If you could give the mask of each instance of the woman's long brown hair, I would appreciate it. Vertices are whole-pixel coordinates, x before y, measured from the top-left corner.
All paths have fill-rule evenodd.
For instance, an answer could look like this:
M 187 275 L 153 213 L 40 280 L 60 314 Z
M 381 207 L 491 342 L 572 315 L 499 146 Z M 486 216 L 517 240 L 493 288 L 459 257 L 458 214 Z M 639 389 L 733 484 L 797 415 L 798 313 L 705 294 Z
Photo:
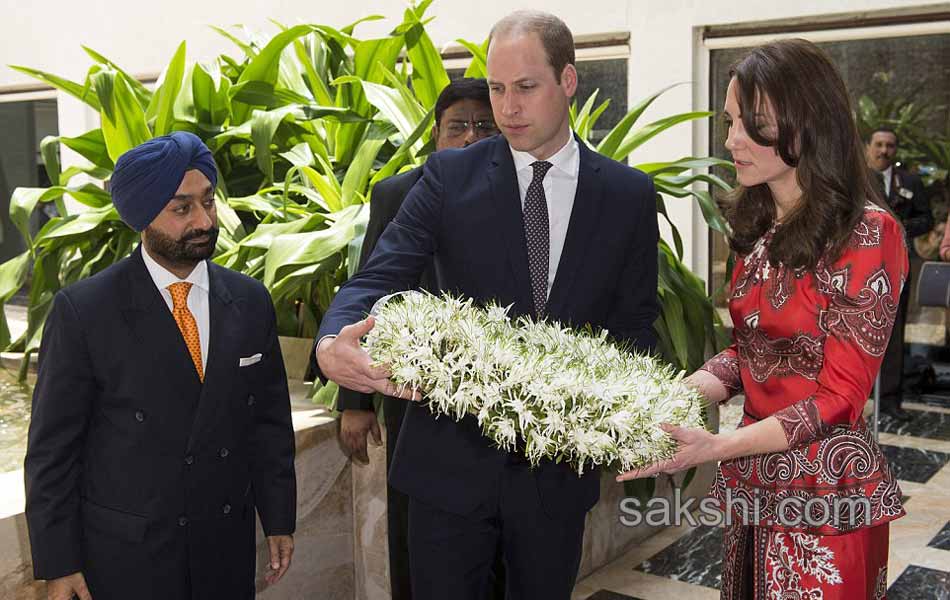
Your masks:
M 869 201 L 887 209 L 872 181 L 863 146 L 853 117 L 850 99 L 842 78 L 827 54 L 811 42 L 799 38 L 769 43 L 756 48 L 735 64 L 730 73 L 735 80 L 742 121 L 747 134 L 757 144 L 773 147 L 786 164 L 797 169 L 797 177 L 802 196 L 798 204 L 783 220 L 772 239 L 768 250 L 771 263 L 794 268 L 814 269 L 821 257 L 832 260 L 839 256 Z M 756 242 L 772 225 L 776 217 L 775 203 L 768 184 L 747 187 L 738 186 L 726 198 L 724 214 L 733 229 L 729 247 L 739 255 L 749 254 Z M 778 134 L 773 140 L 762 136 L 755 114 L 765 112 L 766 99 L 771 103 Z

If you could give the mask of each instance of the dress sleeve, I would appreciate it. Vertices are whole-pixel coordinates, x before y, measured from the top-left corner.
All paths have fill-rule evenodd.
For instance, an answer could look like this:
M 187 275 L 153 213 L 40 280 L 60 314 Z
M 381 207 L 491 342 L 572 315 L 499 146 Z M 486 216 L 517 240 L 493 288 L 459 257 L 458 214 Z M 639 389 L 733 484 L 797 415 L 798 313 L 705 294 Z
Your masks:
M 741 392 L 743 388 L 740 373 L 737 347 L 734 343 L 708 360 L 700 369 L 708 372 L 715 376 L 723 385 L 726 389 L 728 394 L 724 402 Z
M 867 212 L 841 257 L 832 265 L 819 265 L 815 272 L 818 291 L 828 304 L 819 313 L 819 328 L 825 336 L 822 367 L 818 376 L 818 387 L 812 395 L 774 414 L 783 427 L 790 448 L 800 447 L 824 436 L 835 426 L 853 426 L 860 419 L 882 361 L 896 316 L 902 287 L 907 278 L 908 266 L 907 252 L 901 228 L 889 213 L 876 210 Z

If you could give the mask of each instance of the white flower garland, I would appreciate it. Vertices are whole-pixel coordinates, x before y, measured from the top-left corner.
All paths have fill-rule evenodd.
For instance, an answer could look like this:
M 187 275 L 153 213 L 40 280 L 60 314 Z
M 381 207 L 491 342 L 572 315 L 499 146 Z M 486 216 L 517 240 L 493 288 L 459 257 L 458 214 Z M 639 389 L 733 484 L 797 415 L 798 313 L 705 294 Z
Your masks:
M 543 459 L 569 462 L 580 475 L 587 465 L 614 465 L 623 472 L 672 457 L 676 443 L 657 426 L 661 421 L 692 428 L 705 426 L 702 396 L 682 382 L 682 374 L 652 358 L 623 350 L 607 339 L 607 333 L 594 334 L 568 330 L 556 323 L 536 322 L 524 317 L 512 323 L 505 308 L 493 305 L 481 309 L 468 300 L 410 291 L 373 308 L 377 322 L 363 343 L 372 360 L 390 365 L 394 382 L 424 394 L 426 404 L 435 415 L 447 415 L 459 421 L 467 414 L 475 415 L 484 435 L 508 452 L 514 450 L 522 439 L 524 454 L 534 467 Z

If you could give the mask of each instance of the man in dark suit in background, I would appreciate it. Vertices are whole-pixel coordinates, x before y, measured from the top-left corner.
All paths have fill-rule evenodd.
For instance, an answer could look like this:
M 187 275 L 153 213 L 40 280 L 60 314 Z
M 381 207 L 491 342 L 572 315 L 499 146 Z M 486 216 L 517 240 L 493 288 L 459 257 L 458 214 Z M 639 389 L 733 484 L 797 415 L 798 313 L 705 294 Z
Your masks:
M 377 299 L 393 291 L 411 289 L 432 260 L 441 289 L 483 303 L 492 300 L 511 307 L 509 315 L 549 318 L 571 326 L 607 329 L 613 338 L 646 352 L 655 345 L 658 228 L 654 186 L 647 175 L 592 151 L 570 131 L 569 104 L 577 88 L 573 36 L 556 16 L 536 11 L 519 11 L 501 20 L 492 30 L 486 62 L 494 119 L 503 135 L 460 149 L 433 153 L 395 218 L 386 229 L 364 268 L 341 288 L 322 321 L 315 355 L 322 375 L 352 390 L 400 395 L 384 366 L 374 366 L 358 342 L 375 325 L 372 317 L 364 318 Z M 428 600 L 484 600 L 491 585 L 491 566 L 501 546 L 509 599 L 569 600 L 578 571 L 586 514 L 599 499 L 600 469 L 591 469 L 580 476 L 568 465 L 547 460 L 531 470 L 522 451 L 501 451 L 482 435 L 475 418 L 435 418 L 425 406 L 409 404 L 390 472 L 390 484 L 408 495 L 413 598 Z
M 142 235 L 142 244 L 126 259 L 57 293 L 43 332 L 25 464 L 26 514 L 36 579 L 46 580 L 49 600 L 211 600 L 251 600 L 255 594 L 255 512 L 260 518 L 270 551 L 268 582 L 276 582 L 291 564 L 296 505 L 294 442 L 287 385 L 270 295 L 258 281 L 209 262 L 218 236 L 214 191 L 217 171 L 210 152 L 194 134 L 178 132 L 148 141 L 119 157 L 111 182 L 113 201 L 123 221 Z
M 435 105 L 432 135 L 437 152 L 449 148 L 461 148 L 498 133 L 492 116 L 487 83 L 484 79 L 464 78 L 451 82 L 440 94 Z M 380 443 L 380 434 L 372 395 L 341 388 L 336 406 L 342 413 L 340 431 L 343 447 L 358 462 L 368 462 L 367 439 L 371 434 L 376 443 Z M 419 167 L 379 182 L 372 190 L 369 221 L 363 242 L 360 263 L 361 269 L 372 253 L 380 236 L 398 212 L 409 190 L 422 177 L 423 167 Z M 411 592 L 408 546 L 408 497 L 391 486 L 387 488 L 388 539 L 390 563 L 390 581 L 393 600 L 410 600 Z M 406 400 L 385 396 L 383 402 L 383 412 L 387 430 L 386 451 L 388 471 L 406 410 Z M 423 273 L 417 287 L 434 292 L 439 290 L 431 263 Z M 503 598 L 503 567 L 499 562 L 495 569 L 497 598 Z
M 895 131 L 887 127 L 879 127 L 872 132 L 867 142 L 867 158 L 869 166 L 878 176 L 880 187 L 888 204 L 902 222 L 907 238 L 908 251 L 913 252 L 912 239 L 930 232 L 933 227 L 933 216 L 920 178 L 916 175 L 898 167 L 895 163 L 899 140 Z M 880 413 L 901 421 L 911 420 L 910 414 L 901 407 L 902 401 L 904 354 L 904 333 L 911 287 L 910 275 L 908 274 L 901 296 L 892 334 L 884 356 L 880 372 Z

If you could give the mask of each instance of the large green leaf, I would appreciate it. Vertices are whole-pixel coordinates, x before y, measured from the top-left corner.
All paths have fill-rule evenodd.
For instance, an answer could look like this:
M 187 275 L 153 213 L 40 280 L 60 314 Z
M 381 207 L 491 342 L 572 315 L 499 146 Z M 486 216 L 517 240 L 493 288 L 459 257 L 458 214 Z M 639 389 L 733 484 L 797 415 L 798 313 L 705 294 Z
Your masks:
M 342 205 L 345 207 L 362 201 L 362 196 L 359 196 L 365 189 L 378 152 L 388 137 L 388 132 L 375 124 L 368 131 L 366 136 L 362 141 L 354 158 L 347 169 L 342 185 Z
M 332 170 L 322 157 L 316 157 L 325 169 L 325 173 L 321 174 L 313 168 L 306 166 L 299 167 L 301 172 L 305 175 L 310 183 L 322 197 L 330 210 L 335 212 L 343 208 L 343 192 L 342 187 L 333 174 Z
M 146 112 L 146 119 L 154 119 L 152 130 L 156 137 L 172 132 L 175 121 L 174 109 L 176 100 L 181 89 L 185 70 L 186 45 L 183 41 L 179 46 L 170 62 L 161 75 L 156 85 L 156 89 Z
M 416 128 L 399 147 L 387 163 L 377 171 L 370 181 L 370 186 L 383 179 L 397 173 L 399 169 L 409 162 L 413 155 L 412 149 L 416 146 L 416 141 L 419 140 L 430 132 L 434 118 L 434 109 L 429 111 L 416 127 Z
M 60 137 L 59 140 L 62 144 L 73 150 L 85 158 L 98 167 L 112 171 L 114 167 L 114 162 L 110 156 L 106 144 L 102 129 L 93 129 L 77 137 Z
M 411 95 L 407 88 L 405 93 L 395 88 L 362 80 L 356 77 L 345 78 L 349 82 L 361 84 L 368 100 L 373 106 L 377 108 L 384 118 L 394 125 L 405 138 L 409 138 L 412 134 L 420 121 L 425 118 L 425 111 Z M 421 149 L 422 144 L 417 141 L 415 150 Z M 344 83 L 344 78 L 339 78 L 337 82 Z
M 363 40 L 358 43 L 354 51 L 354 75 L 362 80 L 374 83 L 381 83 L 385 81 L 387 74 L 393 70 L 405 41 L 400 37 L 387 37 L 378 39 Z M 364 97 L 361 88 L 357 87 L 352 92 L 352 109 L 364 116 L 371 116 L 370 106 Z
M 198 123 L 210 128 L 220 127 L 225 124 L 231 115 L 230 80 L 222 76 L 218 63 L 203 64 L 198 62 L 193 69 L 192 78 L 192 89 L 194 112 Z
M 475 78 L 487 78 L 487 66 L 486 61 L 488 44 L 489 40 L 487 39 L 480 45 L 460 38 L 455 41 L 468 49 L 472 56 L 472 60 L 464 73 L 464 77 Z
M 247 43 L 225 29 L 217 26 L 210 26 L 211 29 L 231 41 L 241 49 L 249 59 L 253 59 L 256 55 L 256 52 L 252 45 Z
M 710 117 L 713 113 L 706 111 L 696 111 L 671 116 L 660 119 L 647 125 L 640 129 L 628 133 L 622 141 L 616 151 L 616 159 L 619 160 L 628 155 L 645 142 L 673 126 L 685 122 Z
M 114 207 L 110 205 L 102 208 L 90 210 L 77 215 L 68 217 L 59 221 L 57 226 L 47 231 L 37 243 L 47 244 L 60 238 L 73 237 L 79 237 L 91 231 L 107 221 L 121 221 Z
M 337 252 L 320 261 L 295 269 L 284 275 L 270 286 L 270 291 L 275 303 L 283 298 L 294 294 L 299 289 L 308 285 L 325 274 L 336 270 L 342 260 L 342 254 Z
M 626 156 L 618 152 L 619 147 L 643 112 L 661 95 L 672 88 L 684 84 L 678 83 L 664 88 L 643 100 L 636 105 L 618 122 L 598 145 L 596 149 L 598 152 L 616 160 L 620 160 Z
M 56 136 L 45 136 L 40 144 L 41 157 L 43 157 L 44 167 L 52 185 L 56 186 L 60 184 L 61 167 L 59 153 L 59 138 Z
M 251 81 L 263 83 L 272 87 L 276 84 L 278 78 L 280 57 L 285 47 L 296 39 L 313 31 L 313 27 L 309 25 L 299 25 L 281 32 L 271 39 L 268 43 L 249 63 L 245 68 L 237 82 L 240 85 Z M 243 122 L 251 112 L 251 106 L 243 103 L 237 103 L 233 110 L 237 122 Z
M 306 83 L 306 68 L 299 59 L 294 48 L 288 47 L 281 54 L 278 65 L 278 76 L 276 85 L 278 89 L 290 92 L 303 99 L 307 103 L 312 103 L 317 99 Z M 293 44 L 299 43 L 299 39 L 294 39 Z
M 340 30 L 341 33 L 347 35 L 352 36 L 356 26 L 362 23 L 386 19 L 384 15 L 373 14 L 360 18 L 346 26 L 342 27 Z
M 265 182 L 272 182 L 274 175 L 274 165 L 270 147 L 279 126 L 286 119 L 293 117 L 294 113 L 300 110 L 295 106 L 286 106 L 270 111 L 255 111 L 251 119 L 251 136 L 253 140 L 255 149 L 255 156 L 258 167 L 265 177 Z
M 232 239 L 238 241 L 246 235 L 243 224 L 235 210 L 231 208 L 226 199 L 219 194 L 215 201 L 217 218 L 220 227 L 226 231 Z
M 425 109 L 433 108 L 437 99 L 442 90 L 448 85 L 450 81 L 439 52 L 426 32 L 421 19 L 431 0 L 425 0 L 417 6 L 408 8 L 405 12 L 405 23 L 409 25 L 406 29 L 404 34 L 407 52 L 413 68 L 412 73 L 412 83 L 420 102 Z
M 93 89 L 87 85 L 83 85 L 61 77 L 42 71 L 22 66 L 14 65 L 10 65 L 10 68 L 30 76 L 41 81 L 55 88 L 63 91 L 89 105 L 97 111 L 100 109 L 99 101 Z
M 665 162 L 639 163 L 633 167 L 650 175 L 669 174 L 677 175 L 687 170 L 704 169 L 715 167 L 722 167 L 730 170 L 734 170 L 733 162 L 713 157 L 704 157 L 700 158 L 692 157 L 685 157 L 675 161 Z M 725 189 L 729 189 L 728 184 Z
M 590 95 L 580 111 L 576 115 L 573 121 L 572 127 L 582 139 L 589 139 L 594 126 L 600 116 L 608 107 L 611 99 L 607 99 L 595 108 L 593 107 L 599 92 L 599 88 Z
M 662 294 L 661 313 L 670 334 L 673 351 L 681 368 L 688 364 L 688 355 L 690 340 L 685 321 L 685 316 L 682 303 L 676 294 Z
M 102 107 L 100 112 L 103 135 L 110 159 L 114 162 L 125 152 L 151 138 L 152 136 L 145 119 L 145 115 L 126 80 L 121 74 L 103 69 L 94 76 L 95 87 Z
M 30 263 L 31 255 L 28 250 L 4 263 L 0 266 L 0 308 L 18 291 L 20 290 L 26 281 Z M 0 349 L 5 349 L 10 343 L 10 331 L 5 316 L 5 311 L 0 310 Z
M 145 110 L 148 106 L 151 100 L 152 93 L 136 78 L 126 72 L 115 63 L 87 46 L 82 46 L 85 52 L 91 56 L 96 61 L 109 69 L 122 75 L 128 85 L 141 109 Z
M 663 217 L 667 221 L 674 239 L 674 246 L 676 250 L 676 256 L 678 260 L 682 260 L 683 256 L 683 243 L 678 229 L 674 223 L 670 218 L 665 207 L 665 202 L 661 193 L 656 193 L 656 203 L 657 213 Z
M 316 231 L 301 233 L 283 234 L 274 238 L 267 252 L 265 263 L 264 284 L 269 287 L 274 283 L 279 271 L 295 266 L 315 264 L 341 251 L 355 235 L 356 222 L 361 218 L 366 218 L 361 206 L 350 206 L 337 213 L 337 220 L 328 228 Z
M 303 68 L 303 77 L 313 97 L 319 104 L 332 105 L 333 99 L 328 85 L 326 53 L 319 37 L 312 33 L 302 40 L 294 40 L 294 49 L 298 59 Z
M 23 238 L 27 242 L 28 248 L 32 250 L 34 244 L 30 228 L 30 218 L 36 207 L 40 202 L 53 200 L 62 196 L 62 189 L 55 189 L 18 187 L 14 189 L 10 202 L 9 212 L 11 221 L 18 230 Z

